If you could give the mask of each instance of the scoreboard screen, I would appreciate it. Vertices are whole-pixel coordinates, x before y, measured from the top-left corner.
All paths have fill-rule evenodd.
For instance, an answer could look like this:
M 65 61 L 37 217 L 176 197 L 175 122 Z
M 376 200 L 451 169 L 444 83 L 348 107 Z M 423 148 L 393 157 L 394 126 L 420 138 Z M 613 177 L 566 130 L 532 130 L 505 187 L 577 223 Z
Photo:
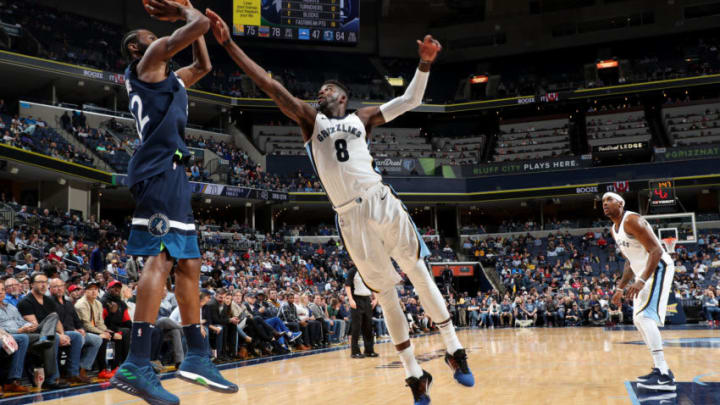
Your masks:
M 233 0 L 233 35 L 241 37 L 282 40 L 350 44 L 357 44 L 359 37 L 359 6 L 360 0 Z
M 676 204 L 675 191 L 673 181 L 674 180 L 669 179 L 665 180 L 653 180 L 649 181 L 650 205 L 654 207 L 673 206 Z

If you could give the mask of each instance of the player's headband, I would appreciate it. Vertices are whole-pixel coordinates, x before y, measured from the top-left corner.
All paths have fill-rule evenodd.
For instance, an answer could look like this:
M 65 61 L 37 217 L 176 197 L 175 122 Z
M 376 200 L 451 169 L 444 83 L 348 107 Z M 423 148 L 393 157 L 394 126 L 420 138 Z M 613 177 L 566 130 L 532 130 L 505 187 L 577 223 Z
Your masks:
M 623 207 L 625 205 L 625 201 L 619 194 L 612 192 L 606 192 L 603 196 L 603 201 L 606 197 L 610 197 L 620 202 Z

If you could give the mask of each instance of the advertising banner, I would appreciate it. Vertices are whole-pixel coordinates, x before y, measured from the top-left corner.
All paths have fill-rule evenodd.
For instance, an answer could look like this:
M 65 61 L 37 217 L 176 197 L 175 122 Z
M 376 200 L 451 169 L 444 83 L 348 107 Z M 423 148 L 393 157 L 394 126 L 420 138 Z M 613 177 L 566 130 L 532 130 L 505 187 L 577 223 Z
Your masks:
M 576 157 L 566 157 L 564 158 L 554 158 L 524 161 L 515 161 L 463 166 L 462 172 L 464 177 L 492 176 L 506 174 L 514 174 L 575 169 L 589 166 L 591 162 L 580 159 Z
M 697 145 L 699 146 L 694 146 L 671 148 L 656 148 L 656 161 L 690 160 L 707 158 L 720 157 L 720 145 Z

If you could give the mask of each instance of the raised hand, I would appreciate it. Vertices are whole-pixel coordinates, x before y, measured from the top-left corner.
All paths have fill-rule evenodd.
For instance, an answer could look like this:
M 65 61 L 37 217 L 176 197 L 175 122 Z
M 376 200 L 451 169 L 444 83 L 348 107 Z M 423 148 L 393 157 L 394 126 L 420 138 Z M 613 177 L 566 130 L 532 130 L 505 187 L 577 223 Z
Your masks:
M 148 1 L 143 3 L 146 10 L 152 18 L 159 20 L 173 22 L 184 19 L 184 15 L 183 10 L 184 6 L 176 2 L 169 0 L 146 0 Z
M 422 61 L 430 63 L 434 62 L 436 58 L 438 53 L 442 50 L 442 45 L 430 35 L 426 35 L 423 41 L 417 40 L 418 48 L 418 52 L 420 57 Z
M 229 28 L 222 18 L 213 11 L 207 7 L 205 14 L 210 19 L 211 23 L 211 28 L 214 35 L 218 43 L 224 46 L 228 44 L 230 40 L 230 33 Z

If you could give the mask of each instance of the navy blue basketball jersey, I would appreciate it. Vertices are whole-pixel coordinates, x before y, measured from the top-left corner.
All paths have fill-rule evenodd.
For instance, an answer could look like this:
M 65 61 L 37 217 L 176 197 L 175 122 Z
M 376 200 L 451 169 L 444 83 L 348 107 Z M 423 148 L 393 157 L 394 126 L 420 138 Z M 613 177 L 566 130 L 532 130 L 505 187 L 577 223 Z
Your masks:
M 125 83 L 129 98 L 129 109 L 135 119 L 137 132 L 141 142 L 139 147 L 130 160 L 128 170 L 128 183 L 130 187 L 141 181 L 159 174 L 171 168 L 174 156 L 178 151 L 184 158 L 190 155 L 185 143 L 184 139 L 188 113 L 188 98 L 184 84 L 172 71 L 164 81 L 156 83 L 146 83 L 138 79 L 136 68 L 138 61 L 134 61 L 125 71 Z

